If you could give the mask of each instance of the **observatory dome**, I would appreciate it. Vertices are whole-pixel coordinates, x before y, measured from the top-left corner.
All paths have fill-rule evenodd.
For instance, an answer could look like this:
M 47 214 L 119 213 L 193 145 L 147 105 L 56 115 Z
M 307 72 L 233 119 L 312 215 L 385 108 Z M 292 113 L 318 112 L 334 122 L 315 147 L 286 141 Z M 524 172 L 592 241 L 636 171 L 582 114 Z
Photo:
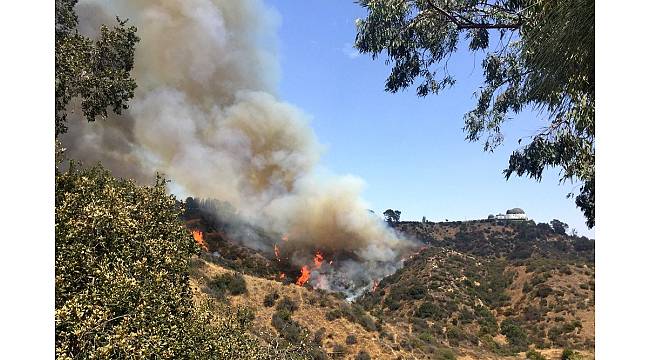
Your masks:
M 514 209 L 507 210 L 506 214 L 525 214 L 524 210 L 523 210 L 520 208 L 512 208 Z

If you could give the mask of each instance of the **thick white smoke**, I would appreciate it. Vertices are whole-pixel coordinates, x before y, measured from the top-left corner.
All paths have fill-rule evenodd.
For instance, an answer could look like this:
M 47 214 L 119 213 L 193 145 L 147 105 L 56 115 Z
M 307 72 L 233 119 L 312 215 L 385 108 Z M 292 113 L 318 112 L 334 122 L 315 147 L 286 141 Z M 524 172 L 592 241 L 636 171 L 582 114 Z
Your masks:
M 314 170 L 322 150 L 305 116 L 298 108 L 277 99 L 274 89 L 279 73 L 274 34 L 280 17 L 257 0 L 168 0 L 148 1 L 136 0 L 98 1 L 80 1 L 78 8 L 81 32 L 93 36 L 101 24 L 113 24 L 116 14 L 136 26 L 141 40 L 137 47 L 134 74 L 138 87 L 126 115 L 88 124 L 84 120 L 71 118 L 68 133 L 62 137 L 71 157 L 88 162 L 100 161 L 118 175 L 148 182 L 155 171 L 163 172 L 185 194 L 228 201 L 250 220 L 274 232 L 290 234 L 291 240 L 307 249 L 339 250 L 354 254 L 358 261 L 345 263 L 346 272 L 354 272 L 368 281 L 391 273 L 411 243 L 400 239 L 376 217 L 369 214 L 366 205 L 360 198 L 361 180 L 350 177 L 318 178 Z

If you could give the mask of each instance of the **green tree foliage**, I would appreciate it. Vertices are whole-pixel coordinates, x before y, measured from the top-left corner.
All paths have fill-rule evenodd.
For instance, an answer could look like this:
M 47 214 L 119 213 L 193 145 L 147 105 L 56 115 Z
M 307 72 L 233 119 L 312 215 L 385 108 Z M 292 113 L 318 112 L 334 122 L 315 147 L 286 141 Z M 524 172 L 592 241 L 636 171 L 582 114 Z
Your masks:
M 159 177 L 153 187 L 138 187 L 133 181 L 117 179 L 100 166 L 82 170 L 72 163 L 68 171 L 56 173 L 55 222 L 55 323 L 56 355 L 57 359 L 90 358 L 202 358 L 231 359 L 235 354 L 244 358 L 261 358 L 264 353 L 256 342 L 245 333 L 250 316 L 229 311 L 222 311 L 219 319 L 195 308 L 189 284 L 189 258 L 198 252 L 198 248 L 179 217 L 181 210 L 173 196 L 166 195 L 164 180 Z
M 74 10 L 77 0 L 55 0 L 55 132 L 56 136 L 67 131 L 67 106 L 74 98 L 79 98 L 81 111 L 88 121 L 93 121 L 98 117 L 104 118 L 108 115 L 107 108 L 112 108 L 113 112 L 120 114 L 122 110 L 127 108 L 127 101 L 133 97 L 136 84 L 130 73 L 133 67 L 135 46 L 139 39 L 136 35 L 136 27 L 127 27 L 126 22 L 117 18 L 117 25 L 111 29 L 103 25 L 97 40 L 80 35 L 77 30 L 78 19 Z
M 552 227 L 554 232 L 561 235 L 566 235 L 566 230 L 568 229 L 568 225 L 556 219 L 553 219 L 550 223 L 551 227 Z
M 440 320 L 444 318 L 446 314 L 445 314 L 444 310 L 437 305 L 429 301 L 425 301 L 419 306 L 415 312 L 415 316 L 422 318 L 430 318 L 434 320 Z
M 236 309 L 211 301 L 195 306 L 189 284 L 190 257 L 198 252 L 198 248 L 180 218 L 182 210 L 175 198 L 165 194 L 165 180 L 158 178 L 152 187 L 138 187 L 133 181 L 117 179 L 101 166 L 83 169 L 73 162 L 64 173 L 58 167 L 64 157 L 64 150 L 57 141 L 55 180 L 55 353 L 57 359 L 237 359 L 301 359 L 312 358 L 303 351 L 272 346 L 264 347 L 248 334 L 252 313 L 245 309 Z M 83 115 L 90 121 L 107 116 L 107 106 L 119 114 L 133 94 L 135 84 L 129 73 L 133 66 L 134 47 L 138 40 L 135 27 L 125 27 L 125 22 L 118 20 L 118 25 L 111 30 L 103 26 L 96 41 L 79 35 L 76 29 L 77 17 L 74 11 L 76 0 L 56 0 L 56 45 L 55 63 L 56 83 L 56 136 L 65 132 L 68 103 L 78 97 Z M 228 283 L 231 292 L 245 291 L 245 283 L 237 279 Z
M 509 318 L 501 322 L 501 334 L 505 335 L 508 340 L 509 345 L 513 348 L 514 351 L 524 351 L 527 349 L 529 342 L 528 337 L 526 333 L 519 324 Z
M 483 69 L 484 83 L 477 92 L 477 106 L 465 114 L 466 139 L 470 141 L 485 139 L 484 150 L 491 151 L 503 141 L 502 126 L 509 118 L 527 108 L 535 109 L 548 117 L 548 125 L 538 132 L 529 143 L 514 151 L 504 172 L 506 177 L 527 175 L 539 181 L 544 170 L 550 167 L 559 167 L 562 181 L 577 179 L 582 185 L 575 201 L 586 217 L 588 227 L 595 224 L 595 72 L 594 55 L 595 33 L 595 12 L 593 0 L 561 1 L 557 0 L 359 0 L 360 5 L 368 10 L 367 18 L 357 21 L 357 36 L 355 45 L 361 53 L 369 53 L 376 60 L 384 51 L 393 68 L 386 81 L 386 91 L 395 92 L 416 84 L 419 97 L 437 93 L 456 82 L 447 71 L 446 62 L 458 49 L 461 41 L 466 39 L 469 52 L 484 51 Z
M 390 224 L 394 224 L 399 222 L 401 214 L 401 211 L 398 210 L 388 209 L 383 212 L 385 221 L 389 223 Z

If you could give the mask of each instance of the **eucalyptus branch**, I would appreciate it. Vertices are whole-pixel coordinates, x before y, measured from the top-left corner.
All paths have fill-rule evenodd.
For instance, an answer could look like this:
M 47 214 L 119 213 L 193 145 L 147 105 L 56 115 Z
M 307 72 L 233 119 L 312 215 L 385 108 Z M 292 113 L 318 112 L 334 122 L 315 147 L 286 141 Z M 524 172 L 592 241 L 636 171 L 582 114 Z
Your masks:
M 460 15 L 455 15 L 439 7 L 434 3 L 430 0 L 427 1 L 430 7 L 442 15 L 455 25 L 459 30 L 464 29 L 516 29 L 520 28 L 522 24 L 521 19 L 515 22 L 511 23 L 477 23 L 471 20 Z M 466 22 L 464 23 L 460 21 L 457 17 L 459 17 Z

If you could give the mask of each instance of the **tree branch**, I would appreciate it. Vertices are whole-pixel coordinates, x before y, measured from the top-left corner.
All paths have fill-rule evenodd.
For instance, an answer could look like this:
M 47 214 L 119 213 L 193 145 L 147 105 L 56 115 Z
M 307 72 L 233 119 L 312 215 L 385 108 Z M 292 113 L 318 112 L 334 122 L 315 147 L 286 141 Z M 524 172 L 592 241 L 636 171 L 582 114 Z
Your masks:
M 477 23 L 459 15 L 465 22 L 461 22 L 458 18 L 445 10 L 439 7 L 434 3 L 430 0 L 426 1 L 429 5 L 429 6 L 442 15 L 455 25 L 459 29 L 510 29 L 514 30 L 520 28 L 522 24 L 521 21 L 519 21 L 512 23 Z

